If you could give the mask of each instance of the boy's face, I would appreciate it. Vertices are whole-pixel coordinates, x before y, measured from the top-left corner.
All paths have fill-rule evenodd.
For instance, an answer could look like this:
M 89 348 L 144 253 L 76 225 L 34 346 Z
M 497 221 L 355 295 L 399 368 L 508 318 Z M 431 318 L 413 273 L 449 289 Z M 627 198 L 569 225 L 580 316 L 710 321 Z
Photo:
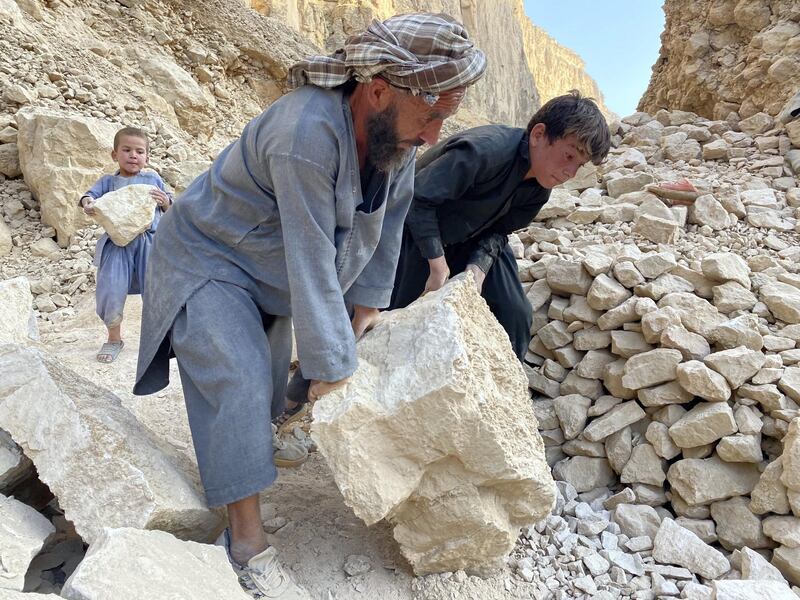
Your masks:
M 118 163 L 120 174 L 124 176 L 130 176 L 138 174 L 147 163 L 148 157 L 146 140 L 136 136 L 124 135 L 120 137 L 118 145 L 111 153 L 112 159 Z
M 546 188 L 550 189 L 572 178 L 580 167 L 590 160 L 590 156 L 580 144 L 574 133 L 555 140 L 551 143 L 545 134 L 545 125 L 540 123 L 535 125 L 531 131 L 529 142 L 530 160 L 530 169 L 528 174 L 536 178 L 539 184 Z

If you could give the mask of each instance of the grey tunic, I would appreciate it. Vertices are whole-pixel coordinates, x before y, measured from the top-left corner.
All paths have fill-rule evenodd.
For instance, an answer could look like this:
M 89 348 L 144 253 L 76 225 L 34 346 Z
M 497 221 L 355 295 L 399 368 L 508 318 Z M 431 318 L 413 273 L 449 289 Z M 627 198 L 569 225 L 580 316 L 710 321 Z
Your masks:
M 135 394 L 150 394 L 168 385 L 169 333 L 176 316 L 195 291 L 210 281 L 226 282 L 245 289 L 261 311 L 269 315 L 292 316 L 302 369 L 308 378 L 332 381 L 351 375 L 356 367 L 355 341 L 345 303 L 381 308 L 389 304 L 405 216 L 413 195 L 413 151 L 398 172 L 387 175 L 367 213 L 356 209 L 362 202 L 358 159 L 350 108 L 341 91 L 305 86 L 279 99 L 244 128 L 241 138 L 223 150 L 207 172 L 198 177 L 160 220 L 148 266 Z M 243 360 L 247 360 L 249 339 L 239 339 Z M 213 348 L 208 351 L 208 368 L 214 368 Z

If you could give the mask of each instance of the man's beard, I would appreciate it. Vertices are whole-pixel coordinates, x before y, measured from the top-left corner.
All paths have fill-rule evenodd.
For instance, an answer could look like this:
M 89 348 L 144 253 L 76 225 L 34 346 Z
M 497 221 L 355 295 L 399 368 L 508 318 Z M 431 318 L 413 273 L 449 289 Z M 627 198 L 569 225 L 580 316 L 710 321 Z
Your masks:
M 397 110 L 396 105 L 391 105 L 384 110 L 369 117 L 367 123 L 367 160 L 379 171 L 387 173 L 400 168 L 405 162 L 409 149 L 400 147 L 400 140 L 396 130 Z

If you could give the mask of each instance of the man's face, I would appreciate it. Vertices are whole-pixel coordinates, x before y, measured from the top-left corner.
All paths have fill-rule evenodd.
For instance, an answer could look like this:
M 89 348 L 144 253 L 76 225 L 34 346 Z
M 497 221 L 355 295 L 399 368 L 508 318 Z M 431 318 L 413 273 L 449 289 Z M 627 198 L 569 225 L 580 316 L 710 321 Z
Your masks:
M 123 135 L 120 138 L 116 149 L 112 151 L 112 159 L 117 161 L 121 175 L 126 176 L 130 176 L 138 174 L 147 163 L 147 141 L 137 136 Z
M 536 178 L 539 184 L 548 189 L 555 187 L 574 177 L 578 169 L 589 160 L 590 156 L 578 141 L 574 133 L 555 140 L 551 143 L 546 137 L 544 124 L 539 123 L 532 129 L 529 140 L 530 162 L 529 174 Z
M 402 165 L 410 149 L 427 144 L 432 145 L 436 143 L 444 120 L 456 112 L 464 95 L 463 89 L 446 92 L 440 95 L 438 101 L 431 107 L 419 96 L 415 96 L 403 90 L 392 88 L 394 95 L 392 103 L 385 109 L 369 117 L 367 126 L 368 146 L 368 158 L 377 169 L 387 172 Z

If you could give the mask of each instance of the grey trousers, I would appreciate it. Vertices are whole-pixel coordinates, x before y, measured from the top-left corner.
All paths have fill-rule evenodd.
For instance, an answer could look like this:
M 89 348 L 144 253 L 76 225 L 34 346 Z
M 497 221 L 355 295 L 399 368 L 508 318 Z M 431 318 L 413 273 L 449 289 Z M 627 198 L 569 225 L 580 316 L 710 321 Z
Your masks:
M 209 506 L 221 506 L 256 494 L 273 483 L 277 477 L 277 470 L 273 462 L 271 419 L 284 410 L 287 379 L 291 356 L 291 318 L 268 315 L 262 312 L 245 289 L 225 282 L 210 281 L 192 295 L 178 314 L 171 329 L 171 344 L 178 363 L 186 407 L 201 478 Z

